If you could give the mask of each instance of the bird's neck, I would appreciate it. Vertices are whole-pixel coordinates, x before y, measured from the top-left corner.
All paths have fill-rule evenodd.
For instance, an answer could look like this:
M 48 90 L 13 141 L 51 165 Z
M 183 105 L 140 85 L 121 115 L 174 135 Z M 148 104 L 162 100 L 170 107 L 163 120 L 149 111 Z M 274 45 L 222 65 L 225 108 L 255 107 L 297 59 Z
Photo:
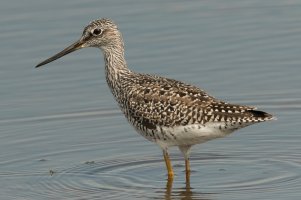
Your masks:
M 106 79 L 109 86 L 114 96 L 117 94 L 115 90 L 121 87 L 121 81 L 122 77 L 123 77 L 131 73 L 133 73 L 128 69 L 124 55 L 124 50 L 123 43 L 120 43 L 120 45 L 116 46 L 107 47 L 103 49 L 102 50 L 104 55 Z
M 101 50 L 103 51 L 105 64 L 106 70 L 107 73 L 116 74 L 116 75 L 123 72 L 129 71 L 129 69 L 128 69 L 124 55 L 124 48 L 122 43 L 116 45 L 107 47 Z

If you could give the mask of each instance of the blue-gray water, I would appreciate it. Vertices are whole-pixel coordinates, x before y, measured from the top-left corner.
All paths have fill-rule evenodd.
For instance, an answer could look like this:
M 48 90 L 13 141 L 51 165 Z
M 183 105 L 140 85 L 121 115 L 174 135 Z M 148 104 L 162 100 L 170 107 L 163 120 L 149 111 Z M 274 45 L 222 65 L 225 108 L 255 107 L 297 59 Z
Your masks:
M 0 199 L 169 199 L 301 199 L 301 138 L 299 129 L 301 116 L 301 0 L 265 0 L 248 0 L 160 1 L 119 0 L 115 1 L 80 0 L 68 1 L 11 0 L 0 2 L 0 61 Z M 126 56 L 130 68 L 140 72 L 157 74 L 191 83 L 203 88 L 216 97 L 235 103 L 254 105 L 277 116 L 278 120 L 251 126 L 236 132 L 228 137 L 193 147 L 191 162 L 192 172 L 190 189 L 185 188 L 184 162 L 178 149 L 172 149 L 171 154 L 176 175 L 172 188 L 166 187 L 166 171 L 160 149 L 134 132 L 121 114 L 105 82 L 103 57 L 98 49 L 86 49 L 69 55 L 40 69 L 33 69 L 36 64 L 61 50 L 80 37 L 83 28 L 89 21 L 102 17 L 111 18 L 118 23 L 126 44 Z

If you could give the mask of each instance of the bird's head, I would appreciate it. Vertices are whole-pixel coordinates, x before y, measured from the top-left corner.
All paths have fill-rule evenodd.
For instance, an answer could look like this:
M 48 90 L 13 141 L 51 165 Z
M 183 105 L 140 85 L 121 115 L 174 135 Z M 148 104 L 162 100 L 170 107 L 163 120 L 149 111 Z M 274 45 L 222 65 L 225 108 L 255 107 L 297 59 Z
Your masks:
M 118 29 L 117 26 L 112 20 L 103 18 L 101 19 L 95 20 L 91 22 L 85 27 L 82 35 L 80 39 L 60 52 L 40 63 L 35 67 L 39 67 L 62 57 L 70 53 L 83 48 L 90 47 L 94 47 L 99 48 L 103 50 L 118 48 L 123 48 L 123 43 L 121 34 Z

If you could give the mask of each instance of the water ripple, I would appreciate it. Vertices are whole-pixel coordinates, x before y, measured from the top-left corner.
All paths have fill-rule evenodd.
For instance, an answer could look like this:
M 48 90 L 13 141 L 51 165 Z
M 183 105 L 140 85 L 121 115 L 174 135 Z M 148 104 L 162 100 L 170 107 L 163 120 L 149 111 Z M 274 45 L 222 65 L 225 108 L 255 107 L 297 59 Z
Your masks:
M 106 109 L 98 110 L 100 109 L 96 109 L 94 110 L 90 110 L 80 111 L 69 113 L 64 113 L 53 115 L 49 115 L 33 117 L 17 118 L 10 119 L 6 119 L 0 120 L 0 123 L 9 123 L 28 122 L 39 122 L 46 121 L 61 120 L 65 120 L 79 118 L 98 117 L 106 117 L 111 116 L 120 115 L 121 111 L 120 111 L 116 109 Z
M 287 190 L 292 190 L 300 188 L 300 173 L 301 163 L 297 161 L 297 157 L 292 157 L 288 159 L 280 158 L 259 159 L 259 158 L 247 156 L 228 156 L 212 154 L 200 154 L 192 157 L 191 165 L 193 169 L 191 177 L 192 187 L 188 186 L 185 182 L 182 160 L 181 156 L 177 156 L 173 159 L 176 176 L 173 183 L 165 180 L 166 175 L 164 165 L 162 158 L 149 156 L 145 157 L 131 157 L 100 161 L 89 161 L 67 169 L 51 169 L 52 173 L 40 172 L 20 172 L 16 173 L 10 172 L 0 174 L 0 177 L 20 178 L 20 176 L 31 176 L 35 181 L 28 185 L 27 194 L 31 194 L 34 196 L 44 195 L 44 197 L 53 198 L 91 199 L 122 199 L 126 197 L 132 199 L 139 199 L 145 197 L 159 199 L 181 198 L 196 199 L 214 199 L 221 194 L 234 194 L 245 193 L 246 191 L 259 193 L 267 191 L 280 192 Z M 47 193 L 37 195 L 38 191 L 44 191 Z M 196 180 L 198 184 L 193 184 Z

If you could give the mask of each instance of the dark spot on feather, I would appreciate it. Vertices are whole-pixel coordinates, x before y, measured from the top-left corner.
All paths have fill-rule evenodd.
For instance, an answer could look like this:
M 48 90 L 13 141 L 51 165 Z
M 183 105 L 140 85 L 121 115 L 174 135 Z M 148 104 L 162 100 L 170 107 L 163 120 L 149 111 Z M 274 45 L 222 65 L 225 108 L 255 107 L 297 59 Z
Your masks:
M 174 108 L 171 106 L 170 107 L 169 105 L 168 110 L 172 112 L 174 111 Z
M 186 96 L 186 93 L 182 92 L 180 92 L 178 93 L 180 97 Z
M 166 90 L 168 90 L 172 87 L 165 85 L 167 86 L 163 86 L 163 89 Z

